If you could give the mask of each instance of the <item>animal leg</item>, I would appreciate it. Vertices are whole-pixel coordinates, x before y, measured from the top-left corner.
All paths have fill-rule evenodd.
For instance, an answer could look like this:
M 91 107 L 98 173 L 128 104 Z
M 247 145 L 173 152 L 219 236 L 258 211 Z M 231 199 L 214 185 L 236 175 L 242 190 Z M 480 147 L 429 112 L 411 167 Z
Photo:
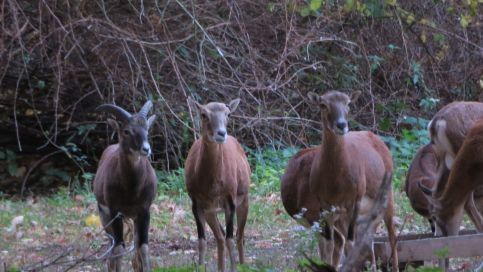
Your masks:
M 435 228 L 435 224 L 433 220 L 432 219 L 428 219 L 430 225 L 431 231 L 434 237 L 436 229 Z
M 235 272 L 235 260 L 234 243 L 233 239 L 234 225 L 235 209 L 235 205 L 232 199 L 230 198 L 229 197 L 225 210 L 226 232 L 226 245 L 227 247 L 230 260 L 230 265 L 231 271 Z
M 433 194 L 433 196 L 439 195 L 443 192 L 449 177 L 450 169 L 446 163 L 445 160 L 449 160 L 445 158 L 452 156 L 450 155 L 449 155 L 443 151 L 439 152 L 435 152 L 437 162 L 436 183 L 432 189 L 436 191 Z
M 123 252 L 123 246 L 121 245 L 117 245 L 119 246 L 116 246 L 112 249 L 111 254 L 112 257 L 109 258 L 106 263 L 107 267 L 107 271 L 112 272 L 112 271 L 116 272 L 120 272 L 121 270 L 121 256 Z
M 113 237 L 114 241 L 114 247 L 111 253 L 111 257 L 107 259 L 108 267 L 108 271 L 112 271 L 121 272 L 121 257 L 124 245 L 123 236 L 123 222 L 121 216 L 113 216 L 111 220 L 112 222 L 110 226 L 112 233 L 107 232 Z
M 322 260 L 328 263 L 333 266 L 337 266 L 337 264 L 333 263 L 334 247 L 334 227 L 331 225 L 326 221 L 324 221 L 323 224 L 323 231 L 318 238 L 319 255 L 320 255 L 321 260 Z
M 198 237 L 198 265 L 202 265 L 204 264 L 206 248 L 206 239 L 205 235 L 206 231 L 206 219 L 205 219 L 203 211 L 199 208 L 198 207 L 197 203 L 194 199 L 192 202 L 192 210 L 195 220 L 197 229 Z
M 244 201 L 237 207 L 236 211 L 237 219 L 237 231 L 236 235 L 237 243 L 237 247 L 239 255 L 239 261 L 242 265 L 244 262 L 244 231 L 247 219 L 248 213 L 248 197 L 244 199 Z
M 136 250 L 134 258 L 132 262 L 134 271 L 138 271 L 143 272 L 150 271 L 149 250 L 148 241 L 148 237 L 150 220 L 150 216 L 149 211 L 144 211 L 139 214 L 135 220 L 135 232 L 134 230 L 135 238 L 134 240 L 135 244 Z
M 225 236 L 221 227 L 219 221 L 217 217 L 216 212 L 206 212 L 205 215 L 206 221 L 212 230 L 214 234 L 217 243 L 218 263 L 218 271 L 225 271 L 225 258 L 224 254 L 225 242 Z
M 341 232 L 336 228 L 334 228 L 334 251 L 332 259 L 333 264 L 337 267 L 341 260 L 341 256 L 343 255 L 343 252 L 345 244 L 345 239 Z
M 111 217 L 109 209 L 105 206 L 98 204 L 98 208 L 99 214 L 101 221 L 103 227 L 107 233 L 113 237 L 113 232 L 111 224 L 112 224 L 111 219 L 112 221 L 113 217 Z
M 393 200 L 392 193 L 392 189 L 388 192 L 390 195 L 388 200 L 388 204 L 384 218 L 384 221 L 388 232 L 388 236 L 391 247 L 392 259 L 392 271 L 398 271 L 399 267 L 398 255 L 397 248 L 397 240 L 395 227 L 393 218 L 394 212 Z
M 479 232 L 483 232 L 483 217 L 478 210 L 474 201 L 474 193 L 472 192 L 468 198 L 468 199 L 465 204 L 465 210 L 478 231 Z
M 330 263 L 331 261 L 331 260 L 330 256 L 327 256 L 327 249 L 326 249 L 328 241 L 326 239 L 321 232 L 317 234 L 317 238 L 319 253 L 319 258 L 327 263 Z

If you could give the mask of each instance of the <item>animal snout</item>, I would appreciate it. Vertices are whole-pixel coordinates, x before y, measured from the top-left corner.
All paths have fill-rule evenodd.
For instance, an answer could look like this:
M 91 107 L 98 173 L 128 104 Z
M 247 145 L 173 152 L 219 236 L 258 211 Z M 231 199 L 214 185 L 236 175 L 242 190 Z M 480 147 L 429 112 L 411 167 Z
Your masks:
M 148 143 L 144 143 L 141 149 L 142 153 L 145 155 L 150 155 L 151 151 L 150 146 Z
M 226 135 L 226 131 L 224 130 L 218 130 L 217 132 L 217 136 L 221 137 L 225 137 Z
M 336 125 L 338 129 L 343 131 L 347 126 L 347 122 L 345 121 L 337 121 Z
M 226 138 L 227 134 L 226 129 L 220 129 L 218 130 L 217 130 L 213 137 L 215 142 L 220 143 L 224 143 L 226 141 L 227 137 Z

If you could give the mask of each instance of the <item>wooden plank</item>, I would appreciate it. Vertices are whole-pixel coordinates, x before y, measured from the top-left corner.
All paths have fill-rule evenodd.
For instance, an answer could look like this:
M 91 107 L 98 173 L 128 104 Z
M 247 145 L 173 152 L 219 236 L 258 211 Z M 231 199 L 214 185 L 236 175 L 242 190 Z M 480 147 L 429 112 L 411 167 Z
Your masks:
M 470 257 L 483 256 L 483 233 L 479 234 L 465 235 L 447 237 L 443 237 L 419 239 L 402 240 L 398 242 L 398 252 L 399 262 L 420 261 L 436 260 L 435 252 L 447 247 L 448 251 L 447 257 L 451 258 L 456 257 Z M 374 247 L 376 258 L 380 259 L 383 262 L 387 262 L 390 256 L 391 252 L 389 243 L 385 242 L 375 242 Z
M 437 238 L 431 233 L 423 233 L 421 234 L 413 234 L 399 235 L 397 238 L 398 241 L 414 240 L 430 238 Z M 461 230 L 458 235 L 465 235 L 475 234 L 479 233 L 475 230 Z M 389 237 L 385 236 L 374 237 L 374 242 L 388 242 L 388 238 Z

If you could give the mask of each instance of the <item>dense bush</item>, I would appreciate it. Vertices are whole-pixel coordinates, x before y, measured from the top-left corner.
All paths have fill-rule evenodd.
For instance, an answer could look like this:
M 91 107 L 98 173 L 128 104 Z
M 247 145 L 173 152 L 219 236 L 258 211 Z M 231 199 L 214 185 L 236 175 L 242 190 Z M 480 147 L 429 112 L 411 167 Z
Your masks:
M 180 167 L 197 130 L 196 114 L 186 105 L 186 97 L 191 96 L 202 102 L 215 100 L 224 101 L 240 96 L 243 102 L 233 117 L 230 130 L 247 146 L 254 149 L 266 146 L 307 146 L 319 140 L 318 111 L 312 111 L 303 98 L 310 89 L 322 92 L 327 89 L 362 90 L 364 95 L 353 108 L 355 127 L 372 130 L 387 136 L 399 137 L 404 129 L 413 129 L 401 121 L 405 115 L 428 118 L 438 107 L 454 99 L 477 99 L 483 83 L 483 68 L 481 24 L 483 14 L 481 1 L 387 0 L 313 0 L 255 1 L 251 0 L 195 1 L 112 1 L 41 1 L 9 0 L 2 5 L 0 44 L 0 135 L 2 146 L 17 153 L 39 153 L 46 155 L 59 149 L 74 167 L 92 172 L 101 150 L 109 142 L 111 133 L 94 108 L 102 102 L 114 102 L 132 111 L 138 108 L 148 98 L 153 100 L 159 118 L 152 137 L 157 169 L 175 169 Z

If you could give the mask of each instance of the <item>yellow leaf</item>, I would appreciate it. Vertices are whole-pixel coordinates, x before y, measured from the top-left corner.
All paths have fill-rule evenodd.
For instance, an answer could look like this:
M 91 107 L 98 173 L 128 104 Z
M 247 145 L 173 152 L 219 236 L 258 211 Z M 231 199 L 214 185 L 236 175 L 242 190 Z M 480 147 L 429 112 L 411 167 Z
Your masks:
M 415 19 L 413 15 L 411 14 L 407 16 L 406 21 L 408 24 L 412 24 L 413 23 Z
M 449 51 L 449 46 L 445 44 L 436 54 L 436 59 L 439 61 L 443 60 L 447 55 L 448 49 Z
M 428 20 L 429 19 L 423 18 L 420 20 L 420 24 L 425 25 L 429 25 L 430 23 L 430 21 Z
M 86 226 L 91 227 L 99 227 L 101 226 L 101 222 L 99 216 L 92 214 L 85 218 L 85 222 Z
M 386 3 L 391 6 L 396 6 L 397 4 L 397 0 L 386 0 Z
M 346 0 L 344 5 L 343 8 L 345 12 L 349 12 L 353 10 L 355 5 L 355 0 Z
M 441 51 L 438 51 L 436 55 L 436 59 L 439 61 L 443 60 L 446 54 L 443 50 L 439 50 Z
M 460 25 L 464 28 L 466 28 L 469 24 L 471 20 L 471 17 L 470 17 L 466 15 L 462 15 L 460 19 Z
M 422 34 L 420 36 L 422 42 L 425 43 L 427 42 L 427 36 L 425 32 L 422 32 Z
M 41 114 L 41 111 L 37 110 L 34 111 L 33 109 L 26 109 L 25 112 L 25 116 L 33 116 L 35 114 Z

